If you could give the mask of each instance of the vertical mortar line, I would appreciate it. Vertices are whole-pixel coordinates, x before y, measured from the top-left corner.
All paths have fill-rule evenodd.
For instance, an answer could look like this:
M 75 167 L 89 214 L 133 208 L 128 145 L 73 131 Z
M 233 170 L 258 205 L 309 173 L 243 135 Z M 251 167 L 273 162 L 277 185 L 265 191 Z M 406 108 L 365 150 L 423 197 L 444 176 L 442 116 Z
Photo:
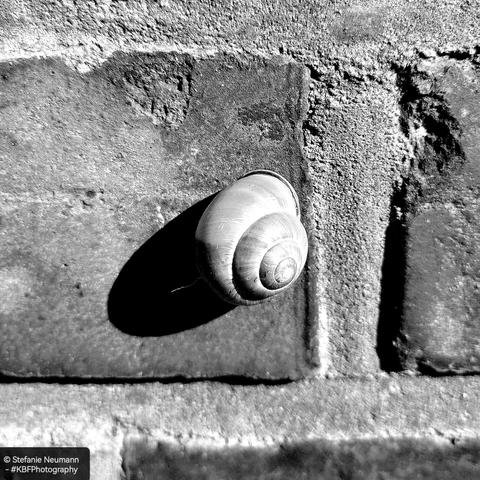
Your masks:
M 304 174 L 305 180 L 302 184 L 302 196 L 311 200 L 306 205 L 304 215 L 305 222 L 309 233 L 309 254 L 307 266 L 305 291 L 307 296 L 306 309 L 306 323 L 305 340 L 309 364 L 315 368 L 314 374 L 318 376 L 324 376 L 330 363 L 328 317 L 325 306 L 322 300 L 321 282 L 319 278 L 320 271 L 321 253 L 320 246 L 314 235 L 315 227 L 314 186 L 310 171 L 310 164 L 306 164 Z M 306 94 L 303 100 L 302 110 L 302 120 L 301 143 L 304 149 L 307 144 L 306 133 L 308 129 L 310 108 L 310 101 L 308 93 L 312 82 L 318 82 L 313 77 L 312 67 L 305 65 L 303 82 Z

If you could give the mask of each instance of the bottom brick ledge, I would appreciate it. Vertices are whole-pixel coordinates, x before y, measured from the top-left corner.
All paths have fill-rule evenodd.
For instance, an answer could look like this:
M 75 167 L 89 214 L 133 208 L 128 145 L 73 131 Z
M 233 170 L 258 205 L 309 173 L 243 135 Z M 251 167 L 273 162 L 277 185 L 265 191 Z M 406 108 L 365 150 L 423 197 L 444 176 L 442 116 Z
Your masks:
M 0 446 L 81 446 L 90 448 L 92 480 L 167 478 L 285 478 L 294 474 L 303 478 L 393 478 L 479 478 L 477 453 L 480 449 L 480 377 L 450 377 L 436 378 L 387 375 L 378 378 L 362 379 L 309 380 L 280 386 L 235 386 L 212 382 L 159 384 L 108 385 L 0 384 Z M 432 475 L 436 465 L 451 476 Z

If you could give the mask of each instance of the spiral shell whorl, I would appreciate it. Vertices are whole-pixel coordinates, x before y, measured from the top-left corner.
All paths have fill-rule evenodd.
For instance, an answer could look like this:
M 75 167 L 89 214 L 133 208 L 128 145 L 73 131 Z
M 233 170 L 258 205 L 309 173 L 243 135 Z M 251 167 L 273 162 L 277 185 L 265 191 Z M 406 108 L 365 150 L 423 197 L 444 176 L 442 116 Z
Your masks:
M 233 283 L 242 297 L 253 301 L 263 299 L 278 293 L 280 289 L 287 287 L 298 276 L 306 259 L 302 257 L 302 246 L 306 246 L 306 235 L 297 217 L 288 212 L 280 212 L 265 215 L 248 228 L 237 244 L 233 260 Z
M 298 260 L 288 255 L 288 252 L 284 245 L 278 243 L 267 251 L 261 263 L 259 271 L 260 282 L 269 290 L 276 290 L 288 285 L 293 281 L 299 268 Z
M 299 275 L 305 263 L 308 246 L 305 231 L 298 218 L 298 200 L 291 186 L 278 175 L 261 171 L 245 176 L 218 194 L 203 214 L 196 231 L 197 249 L 197 263 L 202 276 L 223 300 L 236 304 L 251 304 L 256 303 L 287 288 Z

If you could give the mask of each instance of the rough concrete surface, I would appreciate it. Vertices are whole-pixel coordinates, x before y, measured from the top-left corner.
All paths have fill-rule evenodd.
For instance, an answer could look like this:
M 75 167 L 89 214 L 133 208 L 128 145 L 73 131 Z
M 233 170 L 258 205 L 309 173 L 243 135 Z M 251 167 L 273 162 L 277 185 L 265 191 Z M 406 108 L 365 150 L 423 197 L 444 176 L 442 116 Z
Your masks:
M 478 59 L 480 40 L 480 3 L 476 0 L 255 1 L 215 2 L 180 0 L 89 1 L 3 0 L 0 5 L 0 103 L 2 107 L 1 248 L 0 294 L 2 371 L 23 375 L 91 376 L 118 377 L 238 375 L 222 383 L 175 378 L 158 383 L 108 385 L 9 384 L 0 386 L 0 445 L 86 445 L 92 450 L 92 478 L 340 478 L 477 478 L 479 471 L 479 380 L 474 375 L 446 376 L 478 372 Z M 176 256 L 157 253 L 186 250 L 188 234 L 212 194 L 251 168 L 273 167 L 291 179 L 300 192 L 311 245 L 308 269 L 296 290 L 247 314 L 226 310 L 199 284 L 176 291 L 195 280 L 188 255 L 174 268 Z M 162 308 L 179 307 L 184 321 L 157 325 L 156 339 L 141 320 L 156 309 L 156 286 L 160 287 Z M 172 273 L 158 281 L 156 264 Z M 247 376 L 281 380 L 264 384 Z M 283 382 L 309 374 L 309 381 Z
M 77 68 L 87 69 L 109 57 L 114 51 L 149 50 L 186 50 L 203 55 L 213 52 L 225 52 L 298 55 L 303 53 L 312 56 L 347 55 L 362 59 L 375 57 L 379 54 L 414 54 L 415 48 L 442 49 L 468 48 L 478 43 L 478 1 L 449 0 L 445 2 L 396 0 L 338 1 L 312 1 L 284 0 L 280 2 L 246 0 L 215 3 L 200 1 L 162 1 L 146 0 L 93 2 L 89 1 L 3 0 L 0 16 L 3 24 L 2 37 L 4 58 L 59 54 Z

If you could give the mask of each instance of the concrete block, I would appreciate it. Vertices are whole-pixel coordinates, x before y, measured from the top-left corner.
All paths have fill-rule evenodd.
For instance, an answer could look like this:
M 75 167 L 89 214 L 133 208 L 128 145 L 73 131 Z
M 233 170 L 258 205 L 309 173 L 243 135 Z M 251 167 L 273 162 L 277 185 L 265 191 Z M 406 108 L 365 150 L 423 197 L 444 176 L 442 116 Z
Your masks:
M 274 379 L 302 377 L 315 363 L 309 355 L 308 295 L 305 275 L 288 293 L 258 306 L 235 308 L 220 301 L 197 279 L 192 242 L 197 221 L 213 194 L 247 172 L 260 167 L 275 170 L 289 178 L 298 191 L 308 229 L 309 199 L 300 142 L 305 106 L 305 69 L 297 64 L 280 61 L 222 56 L 197 61 L 187 54 L 118 54 L 99 68 L 83 75 L 56 59 L 27 60 L 0 64 L 2 98 L 0 148 L 1 163 L 0 292 L 0 372 L 20 376 L 117 377 L 206 377 L 236 375 Z
M 366 439 L 353 441 L 313 441 L 296 444 L 283 444 L 278 447 L 265 448 L 229 447 L 213 449 L 184 448 L 162 443 L 155 444 L 146 440 L 128 443 L 124 451 L 124 469 L 128 480 L 144 479 L 149 480 L 160 478 L 167 480 L 188 479 L 210 479 L 255 480 L 300 478 L 308 480 L 360 480 L 364 479 L 393 480 L 411 478 L 422 480 L 461 478 L 475 480 L 480 474 L 480 445 L 478 441 L 454 445 L 447 445 L 426 439 L 411 439 L 371 440 Z

